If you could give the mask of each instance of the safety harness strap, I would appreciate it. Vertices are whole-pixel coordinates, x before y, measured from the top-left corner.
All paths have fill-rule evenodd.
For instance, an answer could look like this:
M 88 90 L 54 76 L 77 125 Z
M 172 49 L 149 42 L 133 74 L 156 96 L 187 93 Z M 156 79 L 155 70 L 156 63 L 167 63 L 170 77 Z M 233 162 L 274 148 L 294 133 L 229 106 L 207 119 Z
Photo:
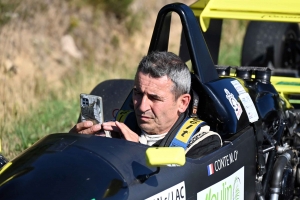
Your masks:
M 197 113 L 199 101 L 199 97 L 197 93 L 193 90 L 191 90 L 192 98 L 191 102 L 192 104 L 192 110 L 190 116 L 190 117 L 195 118 L 197 118 Z
M 124 123 L 131 112 L 132 114 L 133 112 L 133 110 L 119 110 L 119 112 L 118 112 L 116 117 L 116 121 L 122 122 Z
M 174 138 L 170 144 L 170 147 L 181 147 L 185 149 L 186 149 L 190 140 L 197 130 L 202 126 L 206 124 L 205 122 L 197 118 L 188 118 L 182 125 Z

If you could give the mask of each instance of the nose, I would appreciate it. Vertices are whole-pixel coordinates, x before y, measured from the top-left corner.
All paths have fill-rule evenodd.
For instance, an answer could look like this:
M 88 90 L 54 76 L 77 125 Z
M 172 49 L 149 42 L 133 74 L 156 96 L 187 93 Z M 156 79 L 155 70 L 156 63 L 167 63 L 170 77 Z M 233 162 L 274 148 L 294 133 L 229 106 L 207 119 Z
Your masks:
M 137 108 L 143 113 L 144 113 L 150 109 L 150 105 L 149 102 L 150 102 L 147 96 L 148 95 L 144 95 L 142 96 L 144 97 L 140 98 L 140 102 L 137 102 Z

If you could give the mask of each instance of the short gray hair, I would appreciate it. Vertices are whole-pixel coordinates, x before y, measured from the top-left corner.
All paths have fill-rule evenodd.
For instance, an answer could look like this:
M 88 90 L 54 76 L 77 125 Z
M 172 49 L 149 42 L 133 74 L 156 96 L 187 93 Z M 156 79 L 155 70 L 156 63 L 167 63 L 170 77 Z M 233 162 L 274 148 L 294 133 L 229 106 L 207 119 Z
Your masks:
M 155 51 L 143 57 L 139 64 L 136 75 L 140 72 L 149 75 L 154 78 L 159 78 L 165 76 L 171 79 L 174 84 L 172 90 L 175 96 L 176 100 L 180 95 L 185 94 L 190 92 L 191 84 L 191 75 L 189 70 L 186 64 L 182 61 L 180 57 L 171 52 L 159 52 Z

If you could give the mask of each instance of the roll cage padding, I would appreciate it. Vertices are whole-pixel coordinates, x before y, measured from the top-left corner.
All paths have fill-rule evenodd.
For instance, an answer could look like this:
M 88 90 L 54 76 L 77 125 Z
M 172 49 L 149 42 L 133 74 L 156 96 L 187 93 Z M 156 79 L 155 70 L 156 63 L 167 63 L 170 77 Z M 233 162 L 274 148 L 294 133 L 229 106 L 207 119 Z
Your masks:
M 181 20 L 183 31 L 185 35 L 186 41 L 188 48 L 191 60 L 194 73 L 198 76 L 201 83 L 205 83 L 219 78 L 217 71 L 214 66 L 213 62 L 202 34 L 200 28 L 199 24 L 196 19 L 191 9 L 187 5 L 180 3 L 176 3 L 172 4 L 169 4 L 165 6 L 159 11 L 153 33 L 148 52 L 148 54 L 153 51 L 168 51 L 168 46 L 171 21 L 171 15 L 173 11 L 178 14 Z

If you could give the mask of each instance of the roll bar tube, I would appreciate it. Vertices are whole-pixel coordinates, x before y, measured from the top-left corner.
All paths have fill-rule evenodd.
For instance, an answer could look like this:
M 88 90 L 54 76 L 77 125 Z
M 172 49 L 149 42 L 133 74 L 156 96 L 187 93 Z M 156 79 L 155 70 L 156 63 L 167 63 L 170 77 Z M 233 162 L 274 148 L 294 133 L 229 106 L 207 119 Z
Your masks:
M 159 11 L 153 33 L 148 52 L 149 53 L 153 51 L 168 51 L 168 46 L 171 21 L 171 15 L 173 11 L 178 14 L 181 20 L 183 31 L 185 35 L 186 40 L 192 64 L 194 72 L 198 76 L 201 83 L 206 83 L 219 78 L 217 71 L 214 65 L 203 36 L 201 32 L 200 27 L 191 9 L 187 5 L 180 3 L 173 3 L 165 6 Z

